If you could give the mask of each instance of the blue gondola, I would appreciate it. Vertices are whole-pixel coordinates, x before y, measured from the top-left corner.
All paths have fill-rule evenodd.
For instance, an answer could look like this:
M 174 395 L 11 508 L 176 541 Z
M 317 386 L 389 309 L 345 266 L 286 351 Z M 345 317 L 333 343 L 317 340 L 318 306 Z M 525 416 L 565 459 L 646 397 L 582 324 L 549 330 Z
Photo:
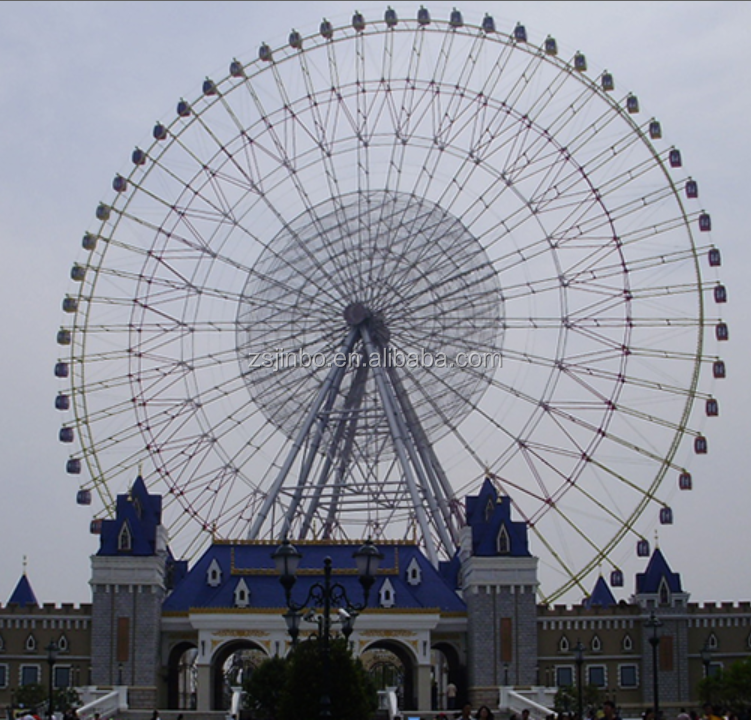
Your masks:
M 66 472 L 70 474 L 81 474 L 81 460 L 77 458 L 69 458 L 66 464 Z
M 357 32 L 361 32 L 365 30 L 366 25 L 364 17 L 361 12 L 355 12 L 352 17 L 352 26 Z
M 326 39 L 331 39 L 333 36 L 333 26 L 329 20 L 323 19 L 320 25 L 319 29 L 320 35 Z
M 714 378 L 719 379 L 724 379 L 726 376 L 726 366 L 724 361 L 720 360 L 716 360 L 713 364 L 713 374 Z
M 135 148 L 131 156 L 131 159 L 134 165 L 144 165 L 146 161 L 146 153 L 139 148 Z
M 84 249 L 88 251 L 92 251 L 96 248 L 97 240 L 97 236 L 87 232 L 83 236 L 81 244 Z
M 230 63 L 229 70 L 231 76 L 236 78 L 245 76 L 244 69 L 242 63 L 235 59 Z
M 70 407 L 70 398 L 67 394 L 59 393 L 55 399 L 55 409 L 62 411 L 67 411 Z
M 688 472 L 685 471 L 679 474 L 679 489 L 686 491 L 692 489 L 692 475 Z

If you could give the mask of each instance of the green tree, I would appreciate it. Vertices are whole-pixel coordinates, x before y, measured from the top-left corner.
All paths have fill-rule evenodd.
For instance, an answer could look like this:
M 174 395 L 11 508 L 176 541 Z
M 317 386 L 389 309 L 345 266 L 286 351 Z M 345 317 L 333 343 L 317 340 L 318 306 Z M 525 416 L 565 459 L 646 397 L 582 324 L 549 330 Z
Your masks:
M 360 660 L 353 657 L 347 641 L 343 638 L 333 638 L 330 644 L 330 664 L 329 683 L 331 720 L 368 720 L 377 709 L 377 693 Z M 313 638 L 297 645 L 288 657 L 285 687 L 279 706 L 277 720 L 301 720 L 301 709 L 305 709 L 306 717 L 317 717 L 323 691 L 323 667 L 320 640 Z
M 727 711 L 743 714 L 751 711 L 751 658 L 736 661 L 726 668 L 715 674 L 702 680 L 699 685 L 698 691 L 703 703 L 708 702 Z
M 259 720 L 273 720 L 277 715 L 277 710 L 284 688 L 286 677 L 286 660 L 276 656 L 266 660 L 253 670 L 243 684 L 243 688 L 245 692 L 245 707 L 253 711 L 253 717 Z
M 48 696 L 47 691 L 41 683 L 31 683 L 20 686 L 16 693 L 16 701 L 17 705 L 30 709 L 34 709 L 45 704 L 48 700 Z

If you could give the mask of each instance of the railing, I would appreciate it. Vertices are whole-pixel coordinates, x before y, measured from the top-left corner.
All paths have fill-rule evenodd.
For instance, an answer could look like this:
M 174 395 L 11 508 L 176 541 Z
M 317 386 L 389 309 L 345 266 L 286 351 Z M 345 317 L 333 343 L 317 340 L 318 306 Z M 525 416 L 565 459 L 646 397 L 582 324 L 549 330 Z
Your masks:
M 530 711 L 530 717 L 536 720 L 541 720 L 556 712 L 552 709 L 557 688 L 551 688 L 539 686 L 533 686 L 524 688 L 501 686 L 499 694 L 499 706 L 502 711 L 519 713 L 526 708 Z
M 80 720 L 90 720 L 97 712 L 102 720 L 107 720 L 128 707 L 127 698 L 127 687 L 120 686 L 106 690 L 100 690 L 95 687 L 81 688 L 80 692 L 84 703 L 77 711 Z
M 390 687 L 383 690 L 378 690 L 378 710 L 387 710 L 389 720 L 393 720 L 393 718 L 399 715 L 398 701 L 397 699 L 396 688 Z

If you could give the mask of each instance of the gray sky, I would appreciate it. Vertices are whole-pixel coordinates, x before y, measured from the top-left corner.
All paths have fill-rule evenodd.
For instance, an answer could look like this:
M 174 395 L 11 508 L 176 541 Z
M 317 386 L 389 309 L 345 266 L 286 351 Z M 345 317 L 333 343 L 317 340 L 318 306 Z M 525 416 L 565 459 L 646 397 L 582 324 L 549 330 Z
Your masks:
M 4 108 L 1 137 L 0 229 L 7 267 L 1 292 L 6 321 L 2 358 L 2 472 L 0 602 L 7 601 L 28 557 L 28 573 L 40 602 L 88 601 L 89 556 L 97 549 L 96 537 L 89 534 L 89 509 L 75 505 L 76 481 L 63 470 L 69 451 L 56 441 L 61 418 L 52 405 L 59 386 L 52 371 L 59 352 L 54 338 L 63 318 L 59 303 L 70 287 L 67 273 L 79 255 L 81 235 L 92 226 L 95 206 L 109 195 L 114 173 L 128 167 L 131 148 L 148 139 L 155 120 L 172 116 L 177 98 L 195 95 L 204 77 L 225 71 L 231 58 L 252 59 L 260 43 L 283 44 L 292 25 L 304 33 L 315 31 L 323 14 L 333 21 L 346 21 L 354 7 L 348 3 L 188 2 L 159 3 L 95 2 L 5 2 L 0 7 L 0 105 Z M 723 316 L 730 326 L 731 340 L 721 348 L 730 376 L 716 388 L 722 416 L 699 422 L 709 436 L 710 454 L 694 462 L 695 489 L 675 499 L 676 525 L 660 533 L 660 546 L 695 601 L 751 599 L 747 548 L 751 545 L 751 493 L 746 466 L 751 397 L 745 376 L 751 360 L 748 341 L 749 303 L 744 299 L 751 259 L 747 217 L 751 184 L 751 93 L 746 77 L 751 65 L 751 2 L 513 2 L 457 3 L 467 19 L 478 22 L 486 12 L 494 15 L 498 28 L 511 29 L 518 20 L 526 25 L 532 43 L 554 34 L 563 52 L 584 51 L 592 68 L 609 68 L 621 86 L 634 90 L 647 113 L 657 116 L 701 188 L 702 205 L 712 214 L 713 240 L 723 251 L 722 277 L 731 298 Z M 384 4 L 362 3 L 357 7 L 368 17 L 381 18 Z M 633 590 L 633 575 L 643 564 L 628 566 L 622 596 Z M 402 16 L 413 16 L 418 4 L 393 3 Z M 428 5 L 435 16 L 448 16 L 451 4 Z

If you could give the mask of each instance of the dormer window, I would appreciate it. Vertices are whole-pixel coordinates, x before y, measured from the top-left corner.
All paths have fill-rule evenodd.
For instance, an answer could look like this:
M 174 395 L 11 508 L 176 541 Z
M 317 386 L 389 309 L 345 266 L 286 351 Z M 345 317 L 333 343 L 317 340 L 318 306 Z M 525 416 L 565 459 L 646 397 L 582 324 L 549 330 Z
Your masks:
M 420 566 L 416 558 L 412 558 L 406 569 L 406 577 L 407 583 L 413 586 L 416 586 L 420 584 L 422 579 L 422 574 Z
M 485 509 L 485 522 L 489 521 L 493 515 L 494 507 L 493 499 L 489 497 L 486 504 Z
M 500 529 L 497 538 L 497 553 L 500 555 L 509 555 L 511 551 L 511 544 L 509 535 L 504 523 Z
M 132 549 L 132 535 L 128 524 L 126 521 L 122 526 L 118 535 L 118 551 L 123 552 L 130 552 Z
M 389 579 L 386 578 L 381 586 L 379 593 L 379 603 L 382 608 L 391 608 L 396 604 L 394 588 Z
M 234 591 L 234 602 L 236 607 L 244 608 L 249 606 L 250 602 L 250 592 L 246 584 L 244 579 L 241 578 Z
M 665 577 L 663 576 L 660 582 L 658 593 L 659 597 L 659 603 L 662 605 L 668 605 L 670 602 L 670 590 L 667 582 Z
M 207 571 L 207 584 L 212 587 L 218 587 L 222 581 L 222 571 L 220 566 L 216 559 L 213 559 Z

